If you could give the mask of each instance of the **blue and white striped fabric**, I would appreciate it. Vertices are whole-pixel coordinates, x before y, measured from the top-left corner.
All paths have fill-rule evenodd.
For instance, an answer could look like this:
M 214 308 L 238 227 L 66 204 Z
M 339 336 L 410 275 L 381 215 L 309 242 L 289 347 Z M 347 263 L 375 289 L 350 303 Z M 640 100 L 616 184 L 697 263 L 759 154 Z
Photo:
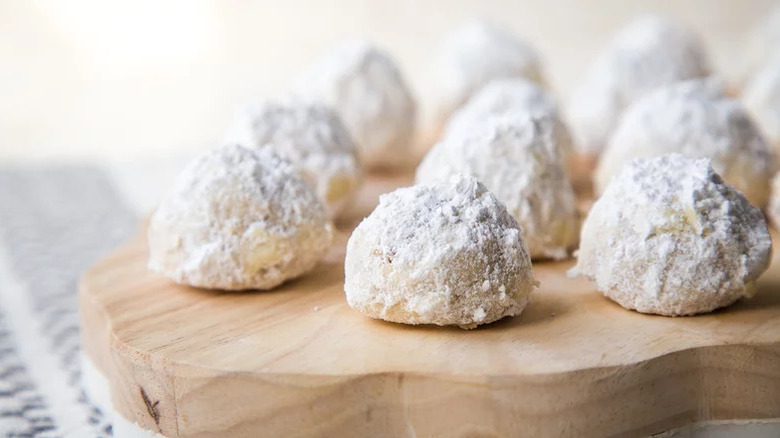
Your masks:
M 149 171 L 136 166 L 136 170 L 94 166 L 38 167 L 0 167 L 0 437 L 111 437 L 111 426 L 107 419 L 83 393 L 80 381 L 80 348 L 77 285 L 80 274 L 100 257 L 129 237 L 137 228 L 138 221 L 159 189 L 157 180 L 143 177 Z M 146 190 L 134 185 L 146 183 Z M 147 199 L 137 193 L 151 194 Z M 125 182 L 129 180 L 134 181 L 130 188 Z

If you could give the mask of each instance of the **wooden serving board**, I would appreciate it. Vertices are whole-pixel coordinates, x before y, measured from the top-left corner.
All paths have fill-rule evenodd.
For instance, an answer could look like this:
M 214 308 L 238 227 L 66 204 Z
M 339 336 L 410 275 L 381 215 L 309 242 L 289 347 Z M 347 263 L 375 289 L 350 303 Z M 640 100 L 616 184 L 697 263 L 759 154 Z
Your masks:
M 677 318 L 651 316 L 625 310 L 599 294 L 588 281 L 564 276 L 572 262 L 534 264 L 534 275 L 541 283 L 523 314 L 471 331 L 431 326 L 407 326 L 369 319 L 347 307 L 343 292 L 343 257 L 348 231 L 340 232 L 327 259 L 311 273 L 271 291 L 247 293 L 218 292 L 178 286 L 146 269 L 147 253 L 144 232 L 96 265 L 82 279 L 80 294 L 85 355 L 107 379 L 115 412 L 141 427 L 168 437 L 317 437 L 634 436 L 649 435 L 692 422 L 714 419 L 756 419 L 780 417 L 780 262 L 776 262 L 758 283 L 758 296 L 709 315 Z M 374 176 L 366 184 L 343 227 L 349 229 L 375 206 L 377 194 L 410 182 L 410 176 Z

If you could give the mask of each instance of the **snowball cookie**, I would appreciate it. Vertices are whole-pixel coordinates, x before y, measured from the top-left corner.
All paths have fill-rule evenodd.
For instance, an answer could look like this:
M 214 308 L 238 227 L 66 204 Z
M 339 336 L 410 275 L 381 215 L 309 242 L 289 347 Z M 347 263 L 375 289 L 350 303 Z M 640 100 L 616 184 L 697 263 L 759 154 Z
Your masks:
M 769 62 L 753 77 L 744 90 L 742 98 L 746 107 L 758 126 L 771 144 L 773 149 L 776 153 L 780 152 L 780 54 L 773 61 Z
M 534 286 L 531 263 L 522 232 L 502 203 L 474 178 L 456 176 L 446 181 L 400 189 L 380 197 L 380 204 L 353 232 L 347 244 L 345 267 L 345 289 L 348 305 L 368 316 L 394 322 L 413 324 L 455 325 L 468 329 L 521 313 Z
M 361 171 L 356 148 L 344 125 L 333 110 L 321 104 L 294 101 L 280 102 L 265 101 L 248 107 L 241 113 L 228 133 L 227 143 L 237 143 L 245 146 L 258 147 L 270 147 L 283 158 L 291 162 L 306 180 L 314 187 L 317 194 L 326 205 L 330 216 L 335 216 L 338 211 L 352 196 L 358 187 L 361 177 Z
M 470 129 L 473 123 L 480 123 L 485 119 L 494 115 L 519 114 L 527 113 L 536 116 L 549 117 L 553 123 L 554 142 L 568 167 L 573 164 L 568 161 L 572 155 L 572 147 L 571 138 L 567 127 L 561 117 L 556 103 L 552 96 L 537 84 L 524 78 L 512 78 L 510 79 L 499 79 L 491 82 L 471 97 L 466 104 L 456 111 L 448 121 L 444 135 L 464 135 L 465 131 Z
M 444 41 L 438 65 L 443 88 L 440 114 L 444 119 L 470 98 L 473 94 L 492 80 L 507 78 L 524 78 L 539 83 L 543 82 L 541 65 L 539 56 L 528 44 L 509 33 L 487 22 L 474 21 L 456 30 Z
M 148 232 L 150 251 L 149 268 L 166 276 L 178 283 L 207 288 L 228 290 L 269 289 L 310 270 L 327 252 L 332 232 L 324 207 L 310 186 L 299 175 L 291 165 L 270 150 L 231 145 L 212 150 L 196 159 L 185 168 L 152 217 Z
M 561 259 L 568 257 L 568 249 L 577 244 L 578 232 L 578 213 L 575 195 L 564 170 L 554 139 L 554 122 L 548 118 L 511 113 L 504 116 L 496 116 L 485 119 L 482 123 L 474 124 L 472 129 L 458 136 L 449 136 L 432 148 L 417 169 L 416 179 L 420 184 L 448 178 L 456 174 L 471 175 L 482 181 L 497 198 L 502 201 L 523 230 L 532 259 L 548 258 Z
M 686 315 L 708 312 L 753 294 L 753 283 L 769 266 L 772 248 L 770 236 L 761 211 L 750 204 L 741 193 L 725 183 L 714 171 L 708 159 L 693 159 L 677 153 L 660 157 L 632 160 L 610 184 L 602 197 L 595 202 L 583 225 L 577 264 L 570 273 L 583 275 L 594 281 L 601 292 L 624 307 L 642 312 L 669 316 Z
M 596 192 L 601 193 L 615 174 L 632 158 L 659 156 L 667 153 L 678 152 L 688 156 L 710 158 L 715 171 L 731 184 L 743 192 L 750 201 L 761 208 L 766 206 L 770 191 L 770 181 L 775 169 L 774 155 L 745 111 L 738 102 L 725 96 L 721 88 L 714 82 L 700 79 L 682 82 L 664 87 L 643 98 L 627 109 L 600 160 L 595 177 Z
M 352 41 L 341 44 L 312 66 L 302 75 L 294 86 L 294 93 L 305 99 L 318 100 L 334 108 L 341 118 L 358 146 L 363 162 L 369 167 L 391 167 L 408 162 L 413 150 L 413 137 L 416 120 L 416 104 L 395 62 L 385 53 L 364 41 Z
M 618 34 L 609 45 L 596 59 L 572 94 L 568 111 L 569 122 L 578 152 L 583 156 L 595 157 L 599 155 L 625 107 L 646 93 L 660 86 L 686 79 L 706 76 L 711 72 L 704 48 L 698 38 L 687 30 L 656 16 L 644 16 L 632 22 Z

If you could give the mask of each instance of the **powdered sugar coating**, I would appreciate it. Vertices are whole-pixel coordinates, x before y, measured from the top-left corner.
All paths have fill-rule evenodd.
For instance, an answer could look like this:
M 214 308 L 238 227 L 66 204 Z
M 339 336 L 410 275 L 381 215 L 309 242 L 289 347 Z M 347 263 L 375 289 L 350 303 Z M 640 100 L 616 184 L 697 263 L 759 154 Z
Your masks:
M 609 45 L 597 58 L 585 74 L 584 79 L 573 91 L 568 109 L 568 115 L 576 146 L 582 155 L 595 156 L 600 153 L 625 108 L 637 99 L 660 86 L 687 79 L 707 76 L 710 71 L 709 62 L 702 44 L 694 34 L 658 16 L 645 16 L 635 20 L 619 32 Z
M 460 135 L 449 136 L 432 148 L 417 169 L 416 182 L 425 183 L 444 179 L 457 174 L 470 175 L 482 181 L 499 200 L 504 203 L 523 231 L 532 259 L 548 258 L 561 259 L 568 257 L 568 249 L 577 244 L 579 219 L 575 195 L 565 172 L 554 139 L 554 123 L 550 118 L 530 116 L 526 113 L 509 113 L 503 116 L 494 116 L 485 119 Z
M 324 207 L 308 183 L 304 181 L 290 164 L 268 149 L 252 149 L 236 145 L 230 145 L 212 150 L 196 159 L 185 168 L 152 217 L 148 232 L 150 252 L 149 268 L 180 283 L 199 287 L 228 290 L 269 289 L 310 270 L 327 252 L 332 232 Z
M 329 216 L 333 217 L 346 202 L 353 196 L 359 185 L 361 177 L 361 170 L 356 148 L 344 125 L 333 110 L 321 104 L 296 101 L 275 102 L 265 101 L 248 107 L 240 114 L 229 131 L 226 143 L 235 143 L 251 147 L 268 147 L 295 166 L 307 182 L 311 184 L 320 198 L 328 207 Z
M 634 104 L 626 111 L 599 163 L 595 177 L 596 192 L 602 192 L 613 175 L 617 174 L 625 163 L 635 157 L 650 157 L 676 152 L 692 157 L 710 157 L 714 170 L 733 186 L 742 191 L 749 200 L 759 207 L 766 206 L 770 191 L 769 184 L 775 169 L 775 157 L 758 130 L 740 104 L 733 99 L 726 97 L 718 83 L 698 79 L 679 83 L 660 88 Z
M 774 59 L 765 63 L 764 67 L 760 69 L 750 81 L 744 90 L 742 97 L 744 104 L 772 146 L 776 153 L 780 152 L 780 52 Z M 778 36 L 778 44 L 780 47 L 780 36 Z M 780 25 L 780 19 L 777 24 Z
M 345 265 L 345 289 L 348 305 L 373 318 L 409 324 L 457 325 L 468 329 L 521 313 L 534 286 L 530 259 L 519 226 L 506 209 L 483 185 L 473 178 L 457 176 L 446 181 L 400 189 L 381 196 L 379 205 L 354 231 L 348 242 Z
M 574 164 L 568 162 L 572 155 L 572 143 L 568 128 L 562 119 L 555 101 L 551 95 L 536 83 L 524 78 L 513 78 L 509 79 L 500 79 L 492 81 L 473 95 L 468 102 L 456 111 L 448 121 L 445 131 L 444 136 L 461 136 L 466 135 L 466 131 L 472 129 L 473 123 L 482 123 L 484 119 L 495 116 L 517 115 L 528 114 L 532 116 L 546 117 L 553 121 L 553 141 L 568 168 Z
M 443 88 L 442 93 L 443 102 L 439 112 L 444 119 L 470 98 L 473 94 L 493 80 L 508 78 L 524 78 L 542 84 L 543 80 L 540 58 L 531 46 L 495 25 L 482 21 L 476 21 L 467 24 L 456 30 L 446 39 L 442 48 L 439 66 Z
M 771 255 L 771 240 L 762 213 L 748 202 L 741 193 L 723 182 L 713 169 L 708 159 L 693 159 L 676 153 L 655 158 L 632 160 L 609 185 L 603 195 L 594 204 L 583 225 L 577 264 L 571 273 L 584 275 L 594 281 L 601 292 L 624 307 L 641 312 L 672 316 L 704 313 L 730 304 L 742 297 L 750 297 L 753 292 L 753 283 L 769 266 Z
M 294 84 L 293 91 L 299 98 L 320 101 L 334 108 L 348 129 L 359 149 L 364 164 L 373 167 L 393 166 L 407 162 L 410 158 L 416 119 L 416 103 L 398 68 L 389 55 L 364 41 L 350 41 L 337 46 L 309 68 Z

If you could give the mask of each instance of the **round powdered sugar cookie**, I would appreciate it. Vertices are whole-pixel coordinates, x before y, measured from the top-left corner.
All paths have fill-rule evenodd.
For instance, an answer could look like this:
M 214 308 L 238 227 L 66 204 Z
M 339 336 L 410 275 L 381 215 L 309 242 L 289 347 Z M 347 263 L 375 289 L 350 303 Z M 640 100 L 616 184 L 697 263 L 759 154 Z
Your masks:
M 610 44 L 596 59 L 584 76 L 583 80 L 572 93 L 568 109 L 568 116 L 576 146 L 582 156 L 598 156 L 618 121 L 624 108 L 642 96 L 660 86 L 686 79 L 707 76 L 710 71 L 709 62 L 702 44 L 694 34 L 658 16 L 645 16 L 635 20 L 619 32 Z
M 467 131 L 471 129 L 474 123 L 481 123 L 486 119 L 493 116 L 520 115 L 527 114 L 533 116 L 546 117 L 553 121 L 553 140 L 568 169 L 574 164 L 569 161 L 572 156 L 572 143 L 568 128 L 562 119 L 557 105 L 553 97 L 536 83 L 524 78 L 511 78 L 494 80 L 474 94 L 467 103 L 457 110 L 448 121 L 445 129 L 444 136 L 460 136 L 467 135 Z
M 363 41 L 350 41 L 337 46 L 307 69 L 293 86 L 293 94 L 302 100 L 316 100 L 334 108 L 356 142 L 364 164 L 371 167 L 391 167 L 407 163 L 411 158 L 416 117 L 416 103 L 396 64 L 388 54 Z
M 345 266 L 345 289 L 348 305 L 368 316 L 394 322 L 413 324 L 455 325 L 468 329 L 521 313 L 534 286 L 531 263 L 522 233 L 516 222 L 501 203 L 481 183 L 470 177 L 457 176 L 446 181 L 404 188 L 381 196 L 379 205 L 352 233 L 347 246 Z
M 525 42 L 493 24 L 482 21 L 475 21 L 458 28 L 444 42 L 438 62 L 442 84 L 442 102 L 439 110 L 441 118 L 446 118 L 481 88 L 493 80 L 507 78 L 524 78 L 539 83 L 544 83 L 539 55 Z
M 555 142 L 553 120 L 546 117 L 535 117 L 525 113 L 510 113 L 500 116 L 493 116 L 471 125 L 471 129 L 447 137 L 431 149 L 417 169 L 416 178 L 417 182 L 425 183 L 444 179 L 457 174 L 470 175 L 480 180 L 504 204 L 523 230 L 532 259 L 548 258 L 561 259 L 568 257 L 568 250 L 577 243 L 579 215 L 575 195 L 565 171 Z
M 708 159 L 693 159 L 677 153 L 654 158 L 632 160 L 611 182 L 604 193 L 593 205 L 583 225 L 577 264 L 570 273 L 583 275 L 594 281 L 599 291 L 622 306 L 639 312 L 673 316 L 708 312 L 752 295 L 754 282 L 769 266 L 772 248 L 771 240 L 762 212 L 750 204 L 741 193 L 723 182 L 713 169 Z
M 595 187 L 597 192 L 602 192 L 612 178 L 631 158 L 656 156 L 676 152 L 687 156 L 711 158 L 714 170 L 733 186 L 742 191 L 749 200 L 761 208 L 766 206 L 770 191 L 770 180 L 775 170 L 775 156 L 739 102 L 726 96 L 719 84 L 708 80 L 698 79 L 665 86 L 646 96 L 627 109 L 600 160 L 595 176 Z
M 252 149 L 236 145 L 230 145 L 212 150 L 196 159 L 184 169 L 151 218 L 148 233 L 150 253 L 149 268 L 183 284 L 206 288 L 230 290 L 269 289 L 310 270 L 328 252 L 332 231 L 323 205 L 312 189 L 289 163 L 281 159 L 269 149 Z
M 228 133 L 226 144 L 233 143 L 254 147 L 268 147 L 295 166 L 304 178 L 311 184 L 322 201 L 326 204 L 331 218 L 351 199 L 358 187 L 361 179 L 361 170 L 356 148 L 344 125 L 333 110 L 321 104 L 291 101 L 275 102 L 267 101 L 249 106 L 239 115 Z

